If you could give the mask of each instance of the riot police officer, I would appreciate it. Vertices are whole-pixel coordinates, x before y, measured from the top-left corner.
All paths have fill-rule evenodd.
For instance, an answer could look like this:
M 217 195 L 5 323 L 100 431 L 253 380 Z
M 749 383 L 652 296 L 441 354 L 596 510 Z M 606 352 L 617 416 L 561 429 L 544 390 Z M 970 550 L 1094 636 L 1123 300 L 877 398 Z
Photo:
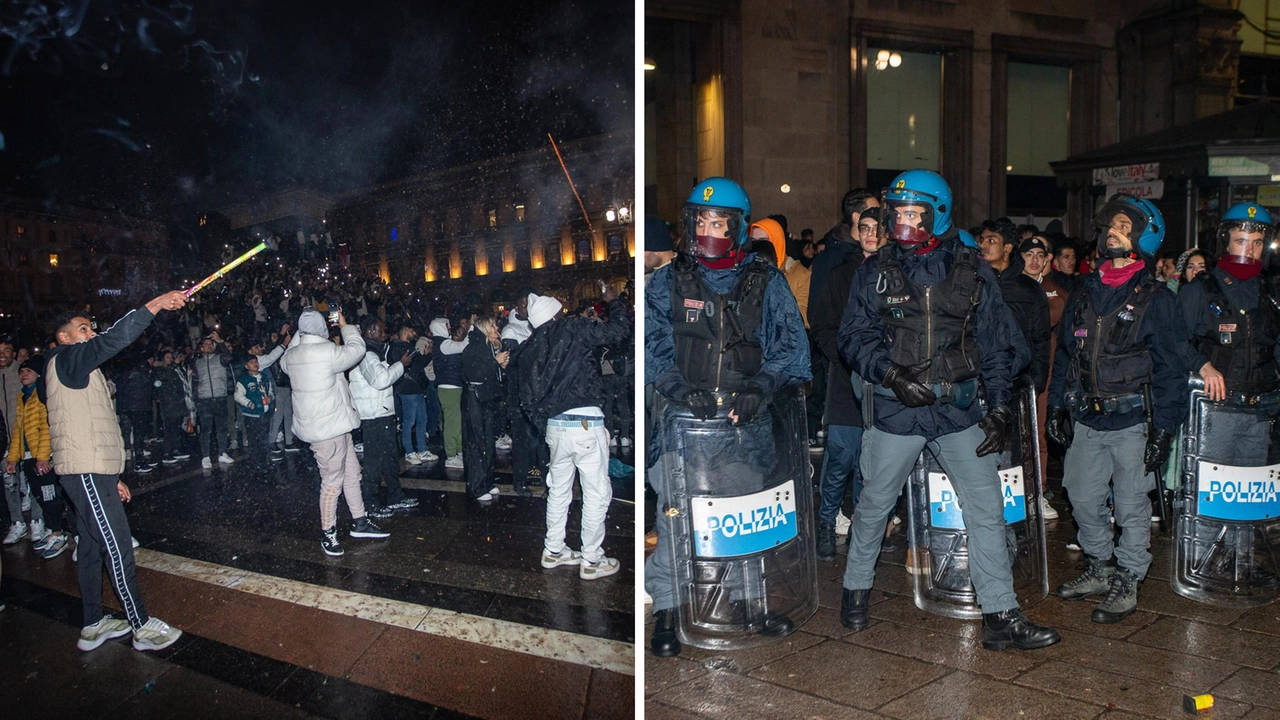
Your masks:
M 977 251 L 961 242 L 952 223 L 952 198 L 949 186 L 938 174 L 921 169 L 899 174 L 884 195 L 882 226 L 894 241 L 865 263 L 856 274 L 838 337 L 840 352 L 861 377 L 876 385 L 873 426 L 865 432 L 861 461 L 864 485 L 851 530 L 840 617 L 843 626 L 859 631 L 868 626 L 868 600 L 886 517 L 923 448 L 929 447 L 958 491 L 969 544 L 970 573 L 983 614 L 982 638 L 985 649 L 1036 649 L 1060 641 L 1057 631 L 1033 624 L 1020 612 L 1014 591 L 997 460 L 1013 417 L 1009 404 L 1018 355 L 1027 356 L 1025 344 L 1012 324 L 995 275 Z M 978 399 L 980 378 L 986 392 L 986 413 Z
M 749 198 L 738 184 L 720 176 L 696 184 L 684 208 L 684 243 L 674 262 L 655 271 L 645 287 L 645 380 L 670 401 L 687 405 L 698 419 L 711 419 L 717 413 L 718 397 L 732 407 L 728 415 L 737 424 L 749 424 L 778 387 L 811 379 L 809 345 L 799 307 L 779 269 L 747 250 L 751 210 Z M 661 657 L 680 653 L 670 551 L 666 537 L 669 521 L 661 510 L 666 504 L 663 487 L 664 459 L 651 455 L 648 476 L 658 496 L 660 510 L 654 523 L 659 543 L 645 565 L 645 588 L 653 598 L 655 621 L 651 650 Z M 763 634 L 785 635 L 793 629 L 785 618 L 765 623 Z
M 1224 213 L 1217 235 L 1217 265 L 1180 289 L 1178 306 L 1191 338 L 1187 368 L 1199 372 L 1205 383 L 1205 392 L 1210 400 L 1222 401 L 1228 392 L 1252 395 L 1277 390 L 1279 369 L 1275 354 L 1277 341 L 1280 337 L 1280 312 L 1274 287 L 1267 276 L 1262 275 L 1264 253 L 1274 233 L 1271 216 L 1265 208 L 1254 203 L 1238 203 Z
M 1094 623 L 1117 623 L 1136 610 L 1139 585 L 1150 565 L 1151 490 L 1155 489 L 1154 473 L 1168 456 L 1172 435 L 1186 408 L 1183 346 L 1186 336 L 1172 295 L 1150 272 L 1166 230 L 1159 209 L 1144 199 L 1115 194 L 1104 206 L 1092 223 L 1099 258 L 1104 260 L 1096 273 L 1090 274 L 1064 307 L 1049 394 L 1046 433 L 1066 449 L 1063 481 L 1079 528 L 1078 541 L 1088 560 L 1083 575 L 1060 586 L 1056 593 L 1065 600 L 1105 595 L 1091 615 Z M 1106 506 L 1109 493 L 1113 494 L 1112 511 Z M 1109 514 L 1114 513 L 1115 529 L 1110 524 Z M 1115 530 L 1122 531 L 1117 544 Z

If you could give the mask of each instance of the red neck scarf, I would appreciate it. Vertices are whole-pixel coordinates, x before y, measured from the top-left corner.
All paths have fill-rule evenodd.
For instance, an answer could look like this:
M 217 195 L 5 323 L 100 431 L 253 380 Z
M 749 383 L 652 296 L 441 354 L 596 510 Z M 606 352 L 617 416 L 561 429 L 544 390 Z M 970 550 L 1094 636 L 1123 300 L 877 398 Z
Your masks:
M 698 257 L 698 260 L 705 266 L 710 269 L 722 270 L 732 268 L 745 257 L 745 251 L 738 249 L 733 249 L 729 254 L 722 258 L 713 259 Z
M 1242 281 L 1246 281 L 1259 275 L 1262 268 L 1261 263 L 1254 264 L 1248 263 L 1240 263 L 1234 260 L 1234 256 L 1228 255 L 1223 255 L 1218 258 L 1217 265 L 1233 277 Z
M 1142 261 L 1136 261 L 1122 268 L 1115 268 L 1112 260 L 1108 258 L 1098 269 L 1100 280 L 1107 286 L 1113 288 L 1122 286 L 1146 266 Z

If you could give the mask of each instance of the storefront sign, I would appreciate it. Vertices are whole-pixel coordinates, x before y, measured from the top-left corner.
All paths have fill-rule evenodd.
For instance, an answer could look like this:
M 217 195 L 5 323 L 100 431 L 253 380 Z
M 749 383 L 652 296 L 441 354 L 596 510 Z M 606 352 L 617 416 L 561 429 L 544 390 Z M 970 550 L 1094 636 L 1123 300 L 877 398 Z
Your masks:
M 1122 193 L 1130 196 L 1148 199 L 1159 199 L 1163 198 L 1164 180 L 1154 180 L 1154 181 L 1120 184 L 1107 186 L 1107 198 L 1117 193 Z
M 1256 199 L 1257 204 L 1269 207 L 1280 207 L 1280 185 L 1264 185 L 1258 187 Z
M 1093 185 L 1113 185 L 1126 184 L 1158 179 L 1160 175 L 1159 170 L 1159 163 L 1141 163 L 1137 164 L 1093 169 Z
M 1220 156 L 1209 158 L 1209 176 L 1217 177 L 1270 175 L 1271 171 L 1268 163 L 1241 156 Z

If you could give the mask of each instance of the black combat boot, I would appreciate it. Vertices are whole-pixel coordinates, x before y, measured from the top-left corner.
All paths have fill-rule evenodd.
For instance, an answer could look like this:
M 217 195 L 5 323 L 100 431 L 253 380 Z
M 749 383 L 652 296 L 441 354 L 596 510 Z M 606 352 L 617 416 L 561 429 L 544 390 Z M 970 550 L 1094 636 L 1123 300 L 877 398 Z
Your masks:
M 869 623 L 869 616 L 868 612 L 870 589 L 855 590 L 843 589 L 840 616 L 840 622 L 846 628 L 857 631 L 865 629 Z
M 836 553 L 836 536 L 834 523 L 820 522 L 817 528 L 817 557 L 825 559 L 829 559 L 834 557 Z
M 995 613 L 983 613 L 982 644 L 985 649 L 999 651 L 1009 648 L 1026 650 L 1042 648 L 1059 642 L 1061 638 L 1058 632 L 1052 628 L 1035 625 L 1022 614 L 1018 608 Z
M 677 615 L 674 609 L 659 610 L 654 613 L 655 623 L 651 641 L 651 652 L 658 657 L 674 657 L 679 655 L 682 648 L 676 630 Z

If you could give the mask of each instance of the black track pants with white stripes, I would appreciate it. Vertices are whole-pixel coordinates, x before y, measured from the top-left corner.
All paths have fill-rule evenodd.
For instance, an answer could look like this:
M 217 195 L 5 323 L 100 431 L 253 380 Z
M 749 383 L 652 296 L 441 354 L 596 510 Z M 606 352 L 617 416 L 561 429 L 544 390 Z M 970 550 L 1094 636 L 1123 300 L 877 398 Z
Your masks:
M 136 578 L 131 533 L 117 487 L 118 475 L 96 474 L 74 474 L 61 476 L 60 481 L 76 511 L 79 540 L 77 551 L 79 587 L 82 599 L 85 626 L 95 624 L 103 617 L 102 596 L 102 575 L 105 568 L 130 625 L 135 629 L 141 628 L 149 618 Z

